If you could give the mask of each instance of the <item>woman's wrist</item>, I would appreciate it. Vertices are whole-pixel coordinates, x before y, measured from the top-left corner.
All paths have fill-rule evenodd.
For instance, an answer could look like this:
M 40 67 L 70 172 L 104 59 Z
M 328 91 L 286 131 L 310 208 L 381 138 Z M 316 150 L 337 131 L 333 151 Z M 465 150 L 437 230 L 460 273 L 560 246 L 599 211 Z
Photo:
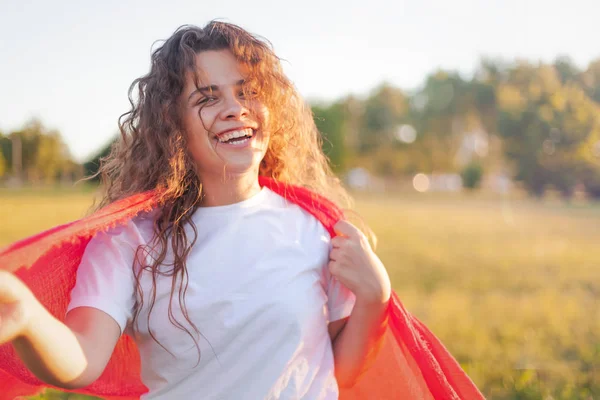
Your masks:
M 388 279 L 381 279 L 381 282 L 377 282 L 376 284 L 370 285 L 372 287 L 363 287 L 362 290 L 355 292 L 356 300 L 355 307 L 377 308 L 386 307 L 391 297 L 391 285 Z M 387 278 L 387 276 L 383 277 Z

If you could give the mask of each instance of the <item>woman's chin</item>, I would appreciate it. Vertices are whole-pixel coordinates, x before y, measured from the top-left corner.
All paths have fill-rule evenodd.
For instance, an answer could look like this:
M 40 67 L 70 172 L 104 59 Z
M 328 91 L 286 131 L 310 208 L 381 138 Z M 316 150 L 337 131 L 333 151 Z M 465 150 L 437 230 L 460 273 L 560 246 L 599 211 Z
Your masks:
M 229 174 L 243 174 L 254 171 L 257 171 L 264 156 L 266 151 L 256 146 L 230 147 L 220 146 L 217 150 L 218 155 L 224 161 L 224 170 Z
M 227 176 L 244 175 L 250 173 L 257 173 L 259 169 L 260 163 L 263 157 L 258 157 L 254 154 L 250 154 L 246 155 L 239 154 L 234 157 L 229 157 L 225 158 L 225 164 L 223 170 Z

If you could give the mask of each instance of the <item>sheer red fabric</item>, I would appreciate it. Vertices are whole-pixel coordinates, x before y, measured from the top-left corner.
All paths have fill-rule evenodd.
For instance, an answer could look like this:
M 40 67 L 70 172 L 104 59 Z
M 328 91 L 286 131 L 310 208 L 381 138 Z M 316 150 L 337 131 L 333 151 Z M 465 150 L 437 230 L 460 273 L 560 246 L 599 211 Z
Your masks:
M 341 400 L 388 399 L 484 399 L 482 395 L 441 342 L 416 318 L 406 311 L 395 292 L 390 303 L 388 323 L 381 347 L 372 366 L 352 389 L 342 389 L 340 396 Z M 88 242 L 97 233 L 126 222 L 141 212 L 152 210 L 157 204 L 154 192 L 147 192 L 118 201 L 83 219 L 57 227 L 15 243 L 0 251 L 0 267 L 13 271 L 28 285 L 37 297 L 53 315 L 63 320 L 69 300 L 70 292 L 75 284 L 76 271 Z M 106 369 L 98 380 L 78 393 L 95 395 L 107 399 L 137 399 L 147 390 L 140 380 L 140 360 L 136 345 L 130 337 L 124 335 L 118 343 Z M 17 357 L 11 345 L 0 346 L 0 400 L 35 394 L 47 387 L 28 371 Z M 330 201 L 304 188 L 288 185 L 261 176 L 260 183 L 311 213 L 334 235 L 332 227 L 342 216 L 341 211 Z

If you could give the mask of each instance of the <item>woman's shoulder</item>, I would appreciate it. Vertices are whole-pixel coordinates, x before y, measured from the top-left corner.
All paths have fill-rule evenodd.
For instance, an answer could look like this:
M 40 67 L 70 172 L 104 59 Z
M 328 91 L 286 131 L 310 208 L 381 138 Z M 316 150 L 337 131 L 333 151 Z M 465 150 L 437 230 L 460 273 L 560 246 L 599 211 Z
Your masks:
M 99 232 L 92 238 L 92 242 L 109 241 L 116 244 L 121 243 L 135 246 L 148 243 L 151 239 L 153 232 L 154 221 L 156 216 L 156 211 L 151 211 L 149 212 L 143 212 L 131 218 L 116 225 L 110 227 L 104 231 Z

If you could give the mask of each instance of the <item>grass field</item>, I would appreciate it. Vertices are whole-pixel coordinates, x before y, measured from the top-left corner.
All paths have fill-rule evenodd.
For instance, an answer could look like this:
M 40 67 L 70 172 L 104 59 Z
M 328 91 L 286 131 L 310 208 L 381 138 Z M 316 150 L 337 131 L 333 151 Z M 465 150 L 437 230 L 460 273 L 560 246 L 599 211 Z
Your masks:
M 412 194 L 358 196 L 357 209 L 379 237 L 378 253 L 388 268 L 394 287 L 409 309 L 421 319 L 442 340 L 489 399 L 600 399 L 600 205 L 566 205 L 557 201 L 538 201 L 485 196 Z M 58 224 L 83 216 L 91 203 L 91 192 L 37 191 L 10 192 L 0 190 L 0 246 Z M 68 398 L 54 394 L 44 398 Z

